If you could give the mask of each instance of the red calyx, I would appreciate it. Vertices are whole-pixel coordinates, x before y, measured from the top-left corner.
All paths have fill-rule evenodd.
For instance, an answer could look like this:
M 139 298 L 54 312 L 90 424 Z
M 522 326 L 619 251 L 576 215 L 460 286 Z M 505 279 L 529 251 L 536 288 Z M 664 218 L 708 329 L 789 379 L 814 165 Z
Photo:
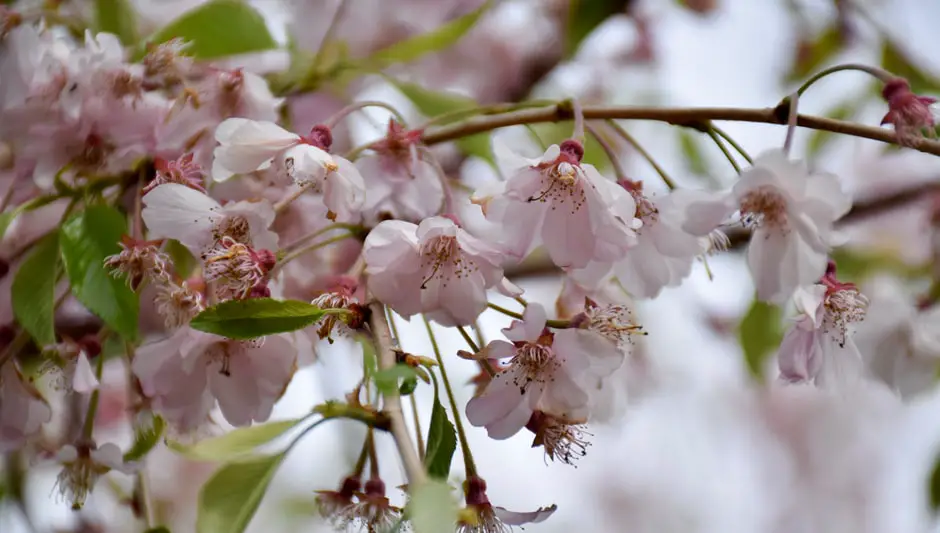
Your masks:
M 573 139 L 569 139 L 561 143 L 560 147 L 561 153 L 569 156 L 574 159 L 575 162 L 579 163 L 582 161 L 584 153 L 584 149 L 582 145 L 579 141 Z
M 490 505 L 486 492 L 487 486 L 485 480 L 477 476 L 470 476 L 465 483 L 465 501 L 468 506 L 477 506 Z

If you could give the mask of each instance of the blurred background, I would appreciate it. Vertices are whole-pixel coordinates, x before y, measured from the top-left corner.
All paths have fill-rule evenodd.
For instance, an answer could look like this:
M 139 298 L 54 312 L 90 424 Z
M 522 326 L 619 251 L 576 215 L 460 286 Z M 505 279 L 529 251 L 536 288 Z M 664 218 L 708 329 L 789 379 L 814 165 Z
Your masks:
M 273 85 L 294 83 L 297 94 L 289 96 L 285 117 L 294 131 L 303 132 L 353 101 L 382 100 L 400 109 L 412 125 L 475 100 L 481 104 L 575 97 L 585 104 L 684 106 L 773 107 L 811 74 L 834 63 L 854 62 L 878 65 L 909 79 L 916 93 L 939 96 L 940 61 L 935 44 L 940 2 L 919 0 L 501 0 L 454 47 L 384 71 L 389 77 L 430 90 L 411 95 L 379 75 L 344 75 L 342 71 L 297 83 L 282 74 L 303 59 L 319 55 L 322 72 L 406 38 L 432 30 L 480 7 L 480 0 L 261 0 L 251 3 L 263 14 L 282 49 L 225 61 L 268 76 Z M 658 299 L 637 303 L 636 313 L 649 335 L 634 346 L 664 389 L 718 388 L 747 379 L 746 357 L 775 345 L 781 331 L 776 317 L 763 317 L 752 305 L 753 288 L 742 257 L 732 252 L 709 260 L 713 280 L 699 263 L 682 287 L 665 290 Z M 576 468 L 546 462 L 541 449 L 532 449 L 528 431 L 501 443 L 487 439 L 484 429 L 468 428 L 473 451 L 493 504 L 522 512 L 555 503 L 559 509 L 549 521 L 526 528 L 535 532 L 616 531 L 630 518 L 622 498 L 620 479 L 629 475 L 628 449 L 639 438 L 630 422 L 644 410 L 623 374 L 623 399 L 606 424 L 592 424 L 592 446 Z M 355 422 L 333 422 L 306 437 L 282 465 L 249 531 L 329 531 L 316 515 L 313 490 L 333 489 L 355 461 L 364 432 Z M 793 150 L 816 168 L 835 172 L 858 200 L 865 201 L 915 187 L 940 187 L 940 158 L 871 141 L 799 130 Z M 850 240 L 837 257 L 843 277 L 866 283 L 876 274 L 909 272 L 930 261 L 932 199 L 927 193 L 863 213 L 847 229 Z M 36 461 L 25 482 L 24 500 L 35 531 L 131 532 L 137 523 L 123 501 L 130 492 L 130 480 L 117 474 L 103 479 L 81 514 L 56 501 L 54 486 L 57 467 Z M 711 139 L 698 132 L 657 123 L 629 122 L 629 129 L 682 187 L 719 188 L 731 185 L 735 173 Z M 317 402 L 342 396 L 354 386 L 360 374 L 357 344 L 342 341 L 318 344 L 318 362 L 298 372 L 272 419 L 302 416 Z M 182 460 L 161 446 L 149 457 L 148 468 L 157 515 L 174 532 L 193 531 L 198 490 L 216 465 Z M 846 72 L 819 81 L 799 102 L 801 112 L 877 125 L 886 111 L 878 84 L 860 73 Z M 488 142 L 435 147 L 445 169 L 473 187 L 493 178 Z M 389 114 L 372 108 L 343 122 L 334 133 L 337 154 L 383 135 Z M 785 127 L 729 123 L 720 125 L 752 155 L 783 144 Z M 135 0 L 140 34 L 145 35 L 200 3 L 194 1 Z M 513 279 L 526 290 L 528 299 L 554 308 L 562 280 L 535 265 Z M 113 420 L 107 430 L 119 444 L 128 445 L 132 436 L 122 419 L 124 393 L 118 386 L 103 398 L 101 418 Z M 626 146 L 616 146 L 627 176 L 644 180 L 653 192 L 665 189 L 645 160 Z M 398 321 L 402 347 L 411 353 L 431 355 L 422 322 Z M 404 481 L 390 437 L 378 440 L 384 476 L 390 488 Z M 20 508 L 0 499 L 0 533 L 30 532 Z M 489 310 L 481 317 L 485 338 L 495 339 L 508 321 Z M 477 372 L 474 364 L 451 357 L 450 371 L 456 383 L 465 383 Z M 538 126 L 535 130 L 544 143 L 570 136 L 571 124 Z M 446 354 L 465 347 L 455 331 L 438 330 Z M 526 128 L 502 133 L 537 151 Z M 597 146 L 588 146 L 588 160 L 611 172 Z M 416 393 L 420 406 L 430 406 L 432 391 L 421 386 Z M 469 385 L 456 391 L 463 406 L 474 390 Z M 455 458 L 452 481 L 461 482 L 461 462 Z M 401 492 L 390 489 L 392 502 L 403 503 Z M 62 5 L 86 9 L 82 2 L 61 1 Z M 427 429 L 430 408 L 419 412 Z

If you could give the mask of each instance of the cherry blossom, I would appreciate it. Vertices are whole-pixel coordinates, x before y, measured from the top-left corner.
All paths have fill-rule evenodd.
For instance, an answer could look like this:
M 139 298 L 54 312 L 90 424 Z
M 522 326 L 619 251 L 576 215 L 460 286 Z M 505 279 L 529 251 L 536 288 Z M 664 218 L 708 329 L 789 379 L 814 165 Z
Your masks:
M 88 495 L 92 491 L 100 476 L 114 470 L 127 474 L 133 473 L 136 469 L 136 465 L 124 462 L 122 453 L 119 447 L 111 442 L 98 446 L 93 442 L 81 442 L 74 445 L 65 445 L 57 452 L 56 459 L 62 464 L 63 468 L 57 478 L 57 487 L 60 494 L 71 502 L 73 509 L 79 509 L 83 506 Z
M 485 427 L 491 439 L 504 439 L 511 437 L 529 422 L 533 412 L 537 410 L 569 423 L 583 422 L 588 419 L 592 394 L 602 387 L 602 378 L 620 367 L 625 355 L 602 336 L 590 330 L 574 328 L 551 331 L 546 329 L 546 313 L 540 305 L 532 303 L 527 307 L 522 321 L 516 321 L 503 332 L 510 341 L 494 340 L 485 349 L 487 358 L 511 360 L 509 367 L 496 375 L 479 396 L 469 400 L 466 409 L 467 418 L 473 426 Z
M 707 236 L 737 209 L 744 225 L 752 230 L 748 254 L 748 262 L 760 300 L 784 302 L 798 286 L 814 283 L 825 271 L 828 252 L 834 241 L 833 224 L 851 208 L 851 198 L 843 192 L 835 175 L 823 173 L 811 173 L 802 161 L 790 161 L 782 150 L 768 151 L 755 159 L 754 166 L 742 173 L 739 180 L 729 193 L 702 193 L 700 198 L 687 204 L 687 218 L 681 228 L 694 235 Z
M 635 231 L 641 223 L 634 217 L 635 205 L 631 196 L 614 183 L 602 177 L 592 165 L 582 163 L 583 148 L 575 141 L 567 141 L 560 146 L 552 144 L 538 160 L 527 160 L 509 153 L 499 143 L 493 144 L 498 155 L 511 163 L 514 172 L 503 187 L 493 186 L 485 193 L 477 193 L 478 202 L 483 203 L 486 219 L 500 226 L 501 242 L 507 252 L 520 259 L 526 255 L 540 242 L 544 245 L 554 263 L 563 268 L 584 268 L 592 261 L 612 261 L 621 257 L 636 241 Z
M 398 220 L 382 222 L 371 231 L 366 239 L 363 254 L 366 263 L 370 289 L 377 298 L 406 318 L 421 312 L 444 326 L 468 325 L 472 323 L 487 306 L 486 290 L 497 285 L 504 278 L 501 266 L 502 254 L 487 243 L 476 238 L 445 217 L 430 217 L 417 225 Z
M 552 515 L 558 507 L 554 505 L 529 512 L 516 512 L 492 505 L 486 493 L 487 485 L 484 479 L 477 476 L 472 476 L 465 482 L 465 495 L 466 507 L 460 512 L 457 529 L 458 533 L 501 533 L 510 531 L 513 526 L 520 526 L 525 524 L 542 522 Z
M 9 362 L 0 367 L 0 451 L 7 452 L 19 449 L 25 444 L 26 440 L 40 431 L 43 425 L 52 419 L 52 411 L 48 403 L 34 386 L 26 380 L 14 362 Z
M 916 95 L 912 92 L 909 82 L 902 78 L 896 78 L 884 84 L 882 91 L 883 97 L 889 106 L 889 110 L 883 118 L 881 124 L 893 124 L 899 143 L 909 146 L 915 140 L 921 138 L 926 134 L 931 136 L 935 135 L 934 129 L 936 125 L 935 111 L 930 107 L 937 102 L 937 98 Z
M 242 426 L 267 420 L 274 404 L 283 393 L 295 370 L 297 350 L 285 336 L 269 336 L 261 343 L 246 343 L 196 331 L 182 326 L 167 338 L 143 345 L 137 351 L 133 364 L 134 373 L 139 378 L 143 392 L 151 401 L 155 411 L 174 423 L 183 431 L 194 429 L 203 424 L 216 399 L 226 420 L 233 425 Z
M 340 515 L 340 523 L 357 525 L 368 531 L 386 531 L 393 527 L 402 515 L 402 509 L 391 504 L 386 495 L 386 488 L 382 479 L 374 478 L 366 481 L 363 491 L 357 493 L 358 501 L 351 506 L 345 508 L 345 512 Z

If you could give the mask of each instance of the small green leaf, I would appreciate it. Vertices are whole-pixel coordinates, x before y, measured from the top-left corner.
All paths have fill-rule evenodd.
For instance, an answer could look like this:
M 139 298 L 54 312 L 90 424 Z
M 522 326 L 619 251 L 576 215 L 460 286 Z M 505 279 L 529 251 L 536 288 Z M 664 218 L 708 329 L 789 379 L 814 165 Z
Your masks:
M 166 423 L 162 417 L 154 416 L 152 420 L 152 425 L 144 428 L 138 429 L 135 433 L 134 441 L 130 449 L 124 454 L 123 458 L 125 462 L 137 461 L 147 455 L 159 442 L 166 428 Z
M 446 480 L 449 475 L 451 462 L 456 448 L 456 433 L 453 425 L 449 420 L 446 411 L 436 395 L 435 397 L 430 424 L 428 432 L 425 464 L 430 477 Z
M 424 116 L 431 118 L 459 111 L 470 110 L 478 107 L 478 103 L 470 97 L 454 93 L 430 90 L 411 83 L 392 80 L 401 93 L 407 97 Z M 461 138 L 455 142 L 459 149 L 467 155 L 480 157 L 491 164 L 495 164 L 489 133 L 481 133 Z M 442 121 L 441 124 L 445 124 L 451 121 Z
M 745 357 L 745 361 L 750 372 L 756 379 L 763 379 L 764 369 L 764 362 L 767 356 L 777 349 L 783 337 L 783 333 L 781 325 L 782 311 L 777 307 L 755 299 L 739 326 L 739 338 Z
M 791 67 L 787 75 L 787 81 L 792 82 L 800 81 L 819 70 L 832 60 L 842 49 L 844 41 L 840 28 L 836 23 L 824 29 L 813 42 L 804 42 L 800 44 Z
M 854 98 L 843 102 L 831 109 L 822 115 L 831 118 L 841 120 L 847 120 L 856 115 L 864 103 L 864 99 Z M 835 138 L 835 134 L 821 130 L 813 130 L 809 137 L 807 148 L 807 156 L 811 158 L 819 154 L 827 144 Z
M 270 33 L 262 15 L 245 2 L 238 0 L 211 0 L 185 13 L 147 39 L 148 43 L 159 44 L 178 37 L 190 43 L 186 50 L 187 54 L 203 60 L 275 49 L 278 45 Z M 142 57 L 144 52 L 140 48 L 136 57 Z
M 0 213 L 0 239 L 3 239 L 6 231 L 15 218 L 19 215 L 20 211 L 17 209 L 12 209 L 2 213 Z
M 401 384 L 399 388 L 399 395 L 406 396 L 412 394 L 416 390 L 418 382 L 417 375 L 417 368 L 416 371 L 416 375 L 412 377 L 404 379 Z
M 137 32 L 136 15 L 134 8 L 128 0 L 95 0 L 95 22 L 97 31 L 115 34 L 125 46 L 131 46 L 137 43 L 138 37 Z
M 268 443 L 281 436 L 301 422 L 300 418 L 273 422 L 241 428 L 237 428 L 223 435 L 203 440 L 189 446 L 170 441 L 167 442 L 168 447 L 179 454 L 191 459 L 203 461 L 220 461 L 233 459 L 248 454 L 260 446 Z
M 254 298 L 243 300 L 230 300 L 204 310 L 193 319 L 190 325 L 194 329 L 234 339 L 246 340 L 273 334 L 288 332 L 302 329 L 318 321 L 324 314 L 323 310 L 306 302 L 295 300 L 276 300 L 269 298 Z
M 284 453 L 266 456 L 256 456 L 222 465 L 201 489 L 198 503 L 196 533 L 242 533 L 246 529 L 254 515 L 277 469 L 285 457 Z
M 171 532 L 167 527 L 163 526 L 148 529 L 143 533 L 171 533 Z
M 940 81 L 912 63 L 908 57 L 889 40 L 885 39 L 882 49 L 882 67 L 892 73 L 907 80 L 915 93 L 934 92 L 940 89 Z
M 416 379 L 416 371 L 408 365 L 399 363 L 390 368 L 377 372 L 373 377 L 376 387 L 384 394 L 390 394 L 399 390 L 400 380 Z
M 165 251 L 169 256 L 173 263 L 175 273 L 183 279 L 188 279 L 197 265 L 197 261 L 190 251 L 177 240 L 170 239 L 165 242 Z
M 409 500 L 407 513 L 410 518 L 411 524 L 415 533 L 439 533 L 453 530 L 457 519 L 458 508 L 448 485 L 442 481 L 432 480 L 424 483 L 414 489 Z
M 572 0 L 569 5 L 568 24 L 565 42 L 565 55 L 569 58 L 574 55 L 583 40 L 608 18 L 619 13 L 625 13 L 629 2 L 628 0 Z
M 17 321 L 33 338 L 41 346 L 55 343 L 54 321 L 54 311 L 55 289 L 59 259 L 59 245 L 58 232 L 52 232 L 36 244 L 17 272 L 12 284 L 11 294 L 13 311 Z
M 365 68 L 369 69 L 380 70 L 393 64 L 413 61 L 429 53 L 441 51 L 453 45 L 471 29 L 489 8 L 492 2 L 488 1 L 478 8 L 431 31 L 398 42 L 375 52 L 364 61 Z
M 690 172 L 699 175 L 707 175 L 709 170 L 696 135 L 684 129 L 678 129 L 678 133 L 680 148 L 685 159 Z
M 124 216 L 111 206 L 91 206 L 84 212 L 74 216 L 60 228 L 60 247 L 67 275 L 71 283 L 72 292 L 81 303 L 100 318 L 112 329 L 128 340 L 136 340 L 138 325 L 138 297 L 126 284 L 124 280 L 111 276 L 103 264 L 106 257 L 120 252 L 119 240 L 127 232 Z

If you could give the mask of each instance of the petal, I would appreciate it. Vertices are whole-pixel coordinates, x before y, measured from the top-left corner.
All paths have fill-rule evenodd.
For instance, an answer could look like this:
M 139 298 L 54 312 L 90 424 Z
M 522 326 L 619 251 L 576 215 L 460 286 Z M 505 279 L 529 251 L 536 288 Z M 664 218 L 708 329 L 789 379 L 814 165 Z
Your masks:
M 489 436 L 498 440 L 509 438 L 520 430 L 528 421 L 532 413 L 525 390 L 521 390 L 514 382 L 518 380 L 516 370 L 511 368 L 497 375 L 486 388 L 482 395 L 469 400 L 466 407 L 466 415 L 469 422 L 476 427 L 487 427 Z
M 178 240 L 198 257 L 213 241 L 213 227 L 223 217 L 218 211 L 222 208 L 215 200 L 200 192 L 180 184 L 170 183 L 157 186 L 142 198 L 146 207 L 142 210 L 142 217 L 147 226 L 151 238 L 169 238 Z
M 822 365 L 823 356 L 818 333 L 814 331 L 807 331 L 798 327 L 792 327 L 785 335 L 778 351 L 778 365 L 782 379 L 793 383 L 800 382 L 808 382 L 814 380 L 818 374 Z
M 524 340 L 535 341 L 540 336 L 545 327 L 547 320 L 547 314 L 543 306 L 537 303 L 531 303 L 527 305 L 523 315 L 523 319 L 525 339 L 515 339 L 506 335 L 512 340 Z
M 724 222 L 736 209 L 733 196 L 726 192 L 687 191 L 686 196 L 699 196 L 696 200 L 687 199 L 686 218 L 682 226 L 682 230 L 694 236 L 706 236 Z
M 553 505 L 530 512 L 517 512 L 509 511 L 504 508 L 495 506 L 493 507 L 494 513 L 504 524 L 511 526 L 519 526 L 529 523 L 538 523 L 542 522 L 551 516 L 556 510 L 558 506 Z
M 99 383 L 84 351 L 81 351 L 76 362 L 74 372 L 72 378 L 72 387 L 74 391 L 80 394 L 87 394 L 98 388 Z
M 121 449 L 113 443 L 109 442 L 101 445 L 96 449 L 90 452 L 91 459 L 96 463 L 112 469 L 118 469 L 122 468 L 124 463 Z
M 74 445 L 64 445 L 56 454 L 56 460 L 61 463 L 72 463 L 78 459 L 78 452 Z

